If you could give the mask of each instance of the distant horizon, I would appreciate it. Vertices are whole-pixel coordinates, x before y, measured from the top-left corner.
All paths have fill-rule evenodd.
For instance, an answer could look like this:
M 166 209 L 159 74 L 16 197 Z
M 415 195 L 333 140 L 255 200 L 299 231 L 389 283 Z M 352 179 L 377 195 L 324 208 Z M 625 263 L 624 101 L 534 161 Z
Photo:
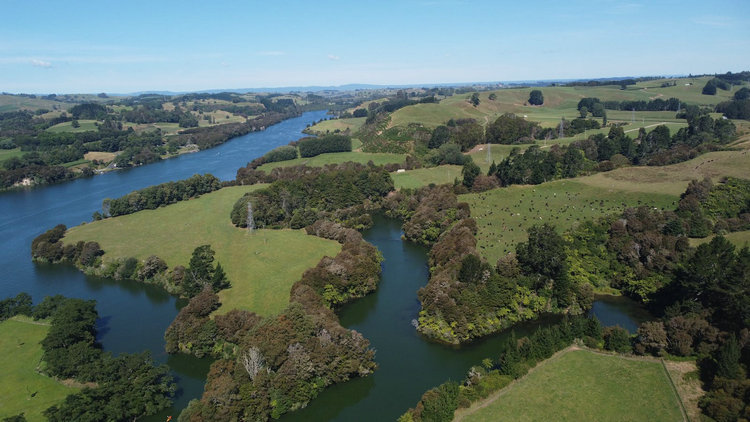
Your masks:
M 19 93 L 96 92 L 126 93 L 156 91 L 192 92 L 235 87 L 335 86 L 362 83 L 384 86 L 411 86 L 430 85 L 426 81 L 522 81 L 594 79 L 625 75 L 715 74 L 735 69 L 750 69 L 750 29 L 742 17 L 750 15 L 750 2 L 742 0 L 718 0 L 711 3 L 697 0 L 647 2 L 642 0 L 572 0 L 563 3 L 534 0 L 508 3 L 489 0 L 384 0 L 374 5 L 332 0 L 321 4 L 296 0 L 281 2 L 196 2 L 131 0 L 112 8 L 90 0 L 78 0 L 63 7 L 51 0 L 29 2 L 9 1 L 2 6 L 8 18 L 0 30 L 0 91 Z
M 57 95 L 96 95 L 104 93 L 110 96 L 128 96 L 149 94 L 180 95 L 198 93 L 243 92 L 252 93 L 256 92 L 273 93 L 277 90 L 284 92 L 296 91 L 309 92 L 337 89 L 346 90 L 340 88 L 353 87 L 349 89 L 368 89 L 454 87 L 477 85 L 506 84 L 520 85 L 526 83 L 552 83 L 559 82 L 563 83 L 583 81 L 614 80 L 636 78 L 680 78 L 699 77 L 729 73 L 737 73 L 750 70 L 749 68 L 741 70 L 729 70 L 724 72 L 708 73 L 661 74 L 657 75 L 624 75 L 593 77 L 534 79 L 486 81 L 452 82 L 438 82 L 406 84 L 347 83 L 335 85 L 316 85 L 264 86 L 231 88 L 227 87 L 219 88 L 204 88 L 193 90 L 178 91 L 154 89 L 140 90 L 129 92 L 108 92 L 104 91 L 88 92 L 11 92 L 0 88 L 0 93 L 14 95 L 34 95 L 38 96 Z

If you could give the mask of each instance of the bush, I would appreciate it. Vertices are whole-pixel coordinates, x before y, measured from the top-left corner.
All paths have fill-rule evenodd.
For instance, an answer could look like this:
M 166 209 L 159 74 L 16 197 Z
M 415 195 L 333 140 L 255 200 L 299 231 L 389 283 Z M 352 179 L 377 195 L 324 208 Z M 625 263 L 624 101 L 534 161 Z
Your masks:
M 313 157 L 325 153 L 352 151 L 351 141 L 350 137 L 342 135 L 327 135 L 316 138 L 306 138 L 299 141 L 298 144 L 301 158 Z

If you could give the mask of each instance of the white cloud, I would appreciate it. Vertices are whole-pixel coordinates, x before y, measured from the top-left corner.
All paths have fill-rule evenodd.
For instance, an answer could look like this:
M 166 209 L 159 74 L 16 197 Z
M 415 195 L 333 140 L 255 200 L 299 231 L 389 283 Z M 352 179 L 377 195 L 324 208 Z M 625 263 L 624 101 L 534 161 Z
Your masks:
M 332 54 L 329 54 L 327 55 L 328 59 L 336 61 L 341 59 L 339 58 L 341 57 Z
M 31 59 L 31 63 L 33 66 L 45 68 L 51 68 L 52 66 L 52 64 L 50 62 L 37 59 Z
M 258 52 L 258 55 L 265 56 L 280 56 L 285 55 L 285 52 L 281 51 L 262 51 Z

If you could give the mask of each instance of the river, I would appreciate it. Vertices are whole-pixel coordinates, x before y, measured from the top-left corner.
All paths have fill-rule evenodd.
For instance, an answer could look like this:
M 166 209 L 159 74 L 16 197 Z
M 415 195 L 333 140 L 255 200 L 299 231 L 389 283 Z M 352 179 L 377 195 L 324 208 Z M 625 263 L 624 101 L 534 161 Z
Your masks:
M 121 282 L 86 276 L 73 267 L 64 265 L 41 265 L 32 263 L 30 256 L 30 244 L 34 237 L 60 223 L 71 227 L 91 220 L 92 213 L 101 209 L 102 199 L 116 198 L 134 190 L 161 183 L 183 179 L 198 173 L 210 173 L 223 180 L 234 180 L 237 169 L 270 150 L 300 138 L 306 125 L 326 117 L 326 111 L 315 111 L 281 122 L 262 131 L 240 136 L 212 149 L 184 155 L 144 166 L 116 171 L 60 184 L 0 193 L 0 269 L 0 299 L 24 292 L 31 294 L 36 304 L 48 295 L 61 294 L 70 297 L 96 300 L 100 319 L 98 323 L 98 339 L 105 350 L 117 353 L 149 350 L 157 361 L 168 364 L 177 378 L 180 391 L 175 403 L 175 408 L 150 420 L 164 421 L 163 414 L 177 416 L 177 412 L 191 399 L 201 395 L 210 362 L 183 355 L 168 356 L 164 351 L 164 332 L 183 304 L 159 288 L 134 282 Z
M 3 253 L 0 260 L 3 270 L 0 280 L 0 299 L 26 291 L 38 302 L 46 295 L 60 294 L 97 301 L 99 339 L 105 350 L 115 353 L 149 350 L 157 361 L 167 363 L 177 379 L 180 391 L 173 408 L 145 420 L 163 421 L 167 415 L 176 416 L 189 400 L 201 395 L 210 360 L 181 355 L 168 356 L 164 351 L 163 333 L 184 303 L 155 287 L 134 282 L 120 282 L 84 275 L 72 266 L 33 264 L 30 258 L 30 243 L 35 236 L 60 223 L 72 226 L 91 220 L 91 214 L 100 209 L 103 198 L 114 198 L 143 187 L 186 178 L 197 173 L 211 173 L 223 180 L 232 180 L 238 168 L 269 150 L 299 138 L 307 124 L 325 117 L 325 111 L 317 111 L 284 121 L 265 130 L 241 136 L 215 148 L 143 166 L 61 184 L 0 194 L 0 243 Z M 373 375 L 330 387 L 306 408 L 282 417 L 286 421 L 363 420 L 392 420 L 416 403 L 424 391 L 448 379 L 461 380 L 470 366 L 487 357 L 494 357 L 499 344 L 507 339 L 508 331 L 459 348 L 431 343 L 419 337 L 411 323 L 420 308 L 415 292 L 427 282 L 427 249 L 401 240 L 400 222 L 376 215 L 374 227 L 364 233 L 365 239 L 374 244 L 384 255 L 382 280 L 376 292 L 345 307 L 339 313 L 342 325 L 361 332 L 375 349 L 379 368 Z M 622 325 L 632 331 L 642 318 L 631 302 L 603 297 L 597 300 L 593 312 L 608 323 Z M 517 326 L 513 330 L 520 336 L 541 325 L 556 321 L 556 317 L 546 317 L 537 321 Z

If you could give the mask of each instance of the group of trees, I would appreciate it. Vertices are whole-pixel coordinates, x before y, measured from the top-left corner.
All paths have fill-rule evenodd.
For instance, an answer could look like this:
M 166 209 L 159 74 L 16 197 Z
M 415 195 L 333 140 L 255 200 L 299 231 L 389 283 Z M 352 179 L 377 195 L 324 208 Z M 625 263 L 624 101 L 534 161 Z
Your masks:
M 346 152 L 350 152 L 352 148 L 351 138 L 347 135 L 328 135 L 312 138 L 304 138 L 298 141 L 297 144 L 301 158 L 312 157 L 325 153 Z
M 203 194 L 212 192 L 222 187 L 222 183 L 214 176 L 210 174 L 201 175 L 197 174 L 189 178 L 175 182 L 169 182 L 152 186 L 132 192 L 119 198 L 111 199 L 107 198 L 103 202 L 103 213 L 94 213 L 94 219 L 98 219 L 130 214 L 147 209 L 154 209 L 180 201 L 198 197 Z
M 647 101 L 643 100 L 616 101 L 610 100 L 602 102 L 599 98 L 592 97 L 588 97 L 580 100 L 577 107 L 580 112 L 585 108 L 588 112 L 592 112 L 595 117 L 602 117 L 603 109 L 631 111 L 679 111 L 682 103 L 678 98 L 672 97 L 666 100 L 659 98 Z
M 533 142 L 534 137 L 539 129 L 539 124 L 536 122 L 529 121 L 521 116 L 517 116 L 512 113 L 504 113 L 493 122 L 487 125 L 485 136 L 485 141 L 489 143 L 504 144 L 516 144 Z
M 440 125 L 433 130 L 427 145 L 429 149 L 436 149 L 446 144 L 451 143 L 458 145 L 461 151 L 467 151 L 484 141 L 484 128 L 474 119 L 451 119 L 444 125 Z
M 100 262 L 98 258 L 104 253 L 97 242 L 85 242 L 81 241 L 75 244 L 63 245 L 61 240 L 65 234 L 66 229 L 65 225 L 60 224 L 38 236 L 31 242 L 31 251 L 32 259 L 43 262 L 49 262 L 53 263 L 63 261 L 74 263 L 83 267 L 91 267 Z
M 48 319 L 50 323 L 48 334 L 42 341 L 44 371 L 47 375 L 61 379 L 70 379 L 86 385 L 81 391 L 69 395 L 62 403 L 45 410 L 44 415 L 49 421 L 97 421 L 102 420 L 123 421 L 134 420 L 143 416 L 152 415 L 170 406 L 176 387 L 166 365 L 156 366 L 148 353 L 114 355 L 101 351 L 101 346 L 96 340 L 96 321 L 98 317 L 94 302 L 77 299 L 69 299 L 59 295 L 46 297 L 36 306 L 31 306 L 31 297 L 24 293 L 11 300 L 14 306 L 11 315 L 2 315 L 3 319 L 17 314 L 26 315 L 35 319 Z M 0 304 L 5 305 L 8 300 L 3 300 Z
M 715 120 L 705 113 L 694 117 L 688 116 L 688 128 L 682 128 L 672 135 L 667 127 L 662 125 L 647 133 L 643 129 L 635 140 L 626 135 L 621 127 L 612 127 L 607 135 L 597 134 L 581 141 L 576 141 L 567 146 L 560 147 L 555 145 L 547 151 L 535 146 L 528 147 L 522 154 L 519 150 L 514 150 L 500 163 L 491 167 L 489 174 L 496 176 L 503 187 L 513 184 L 537 184 L 556 179 L 574 177 L 585 172 L 598 171 L 606 171 L 625 164 L 665 165 L 687 160 L 728 142 L 734 138 L 735 128 L 731 121 L 720 119 Z
M 331 212 L 361 204 L 364 200 L 377 201 L 393 190 L 393 182 L 388 172 L 382 167 L 352 163 L 346 163 L 317 169 L 299 166 L 286 169 L 282 171 L 297 176 L 292 178 L 279 178 L 266 188 L 249 193 L 236 202 L 231 213 L 231 222 L 238 227 L 247 227 L 248 205 L 250 204 L 255 225 L 259 228 L 289 227 L 300 228 L 307 226 Z
M 735 93 L 732 100 L 717 104 L 715 111 L 723 114 L 728 118 L 750 120 L 750 88 L 746 87 L 743 87 Z

